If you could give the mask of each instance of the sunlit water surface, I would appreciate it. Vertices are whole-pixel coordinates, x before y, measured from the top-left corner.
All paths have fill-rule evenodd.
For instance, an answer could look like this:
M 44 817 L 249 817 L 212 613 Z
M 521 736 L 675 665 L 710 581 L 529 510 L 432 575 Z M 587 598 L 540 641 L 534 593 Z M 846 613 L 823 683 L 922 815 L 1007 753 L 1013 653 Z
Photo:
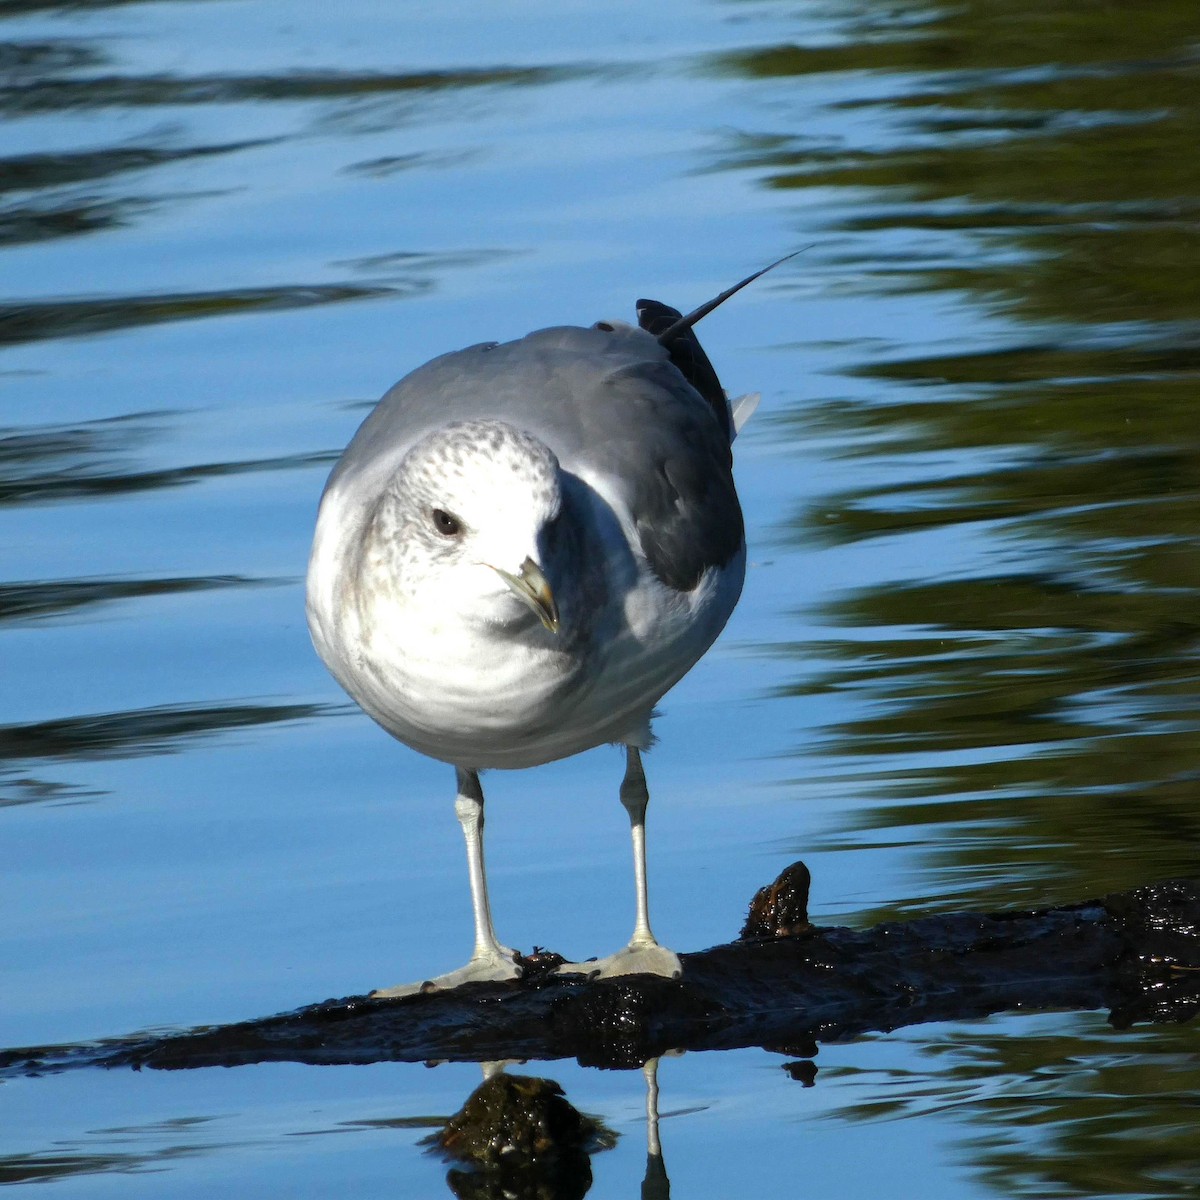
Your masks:
M 704 322 L 703 339 L 731 391 L 761 390 L 764 406 L 736 449 L 753 562 L 742 604 L 719 645 L 666 701 L 649 767 L 655 929 L 681 950 L 731 938 L 753 891 L 798 856 L 813 868 L 816 920 L 857 923 L 941 909 L 1051 904 L 1193 872 L 1200 842 L 1200 421 L 1196 420 L 1200 348 L 1200 15 L 1191 0 L 1122 7 L 1004 0 L 961 4 L 670 0 L 660 5 L 307 4 L 288 0 L 57 4 L 23 0 L 0 10 L 0 846 L 0 1045 L 52 1044 L 263 1015 L 456 966 L 468 947 L 466 888 L 448 770 L 400 748 L 348 705 L 310 651 L 300 583 L 323 476 L 375 396 L 433 353 L 550 324 L 629 317 L 640 294 L 688 308 L 782 252 L 811 248 Z M 1114 1030 L 1091 1013 L 1029 1015 L 911 1029 L 820 1048 L 816 1086 L 806 1089 L 766 1050 L 669 1058 L 660 1069 L 663 1151 L 675 1195 L 1191 1195 L 1200 1179 L 1195 1029 Z M 479 1081 L 474 1066 L 260 1067 L 230 1071 L 69 1073 L 0 1087 L 0 1183 L 41 1180 L 66 1196 L 445 1195 L 444 1170 L 418 1143 Z M 489 776 L 489 865 L 501 936 L 582 957 L 612 950 L 627 936 L 632 904 L 616 752 L 604 749 L 536 771 Z M 635 1195 L 645 1166 L 643 1077 L 532 1063 L 622 1136 L 593 1160 L 593 1196 Z

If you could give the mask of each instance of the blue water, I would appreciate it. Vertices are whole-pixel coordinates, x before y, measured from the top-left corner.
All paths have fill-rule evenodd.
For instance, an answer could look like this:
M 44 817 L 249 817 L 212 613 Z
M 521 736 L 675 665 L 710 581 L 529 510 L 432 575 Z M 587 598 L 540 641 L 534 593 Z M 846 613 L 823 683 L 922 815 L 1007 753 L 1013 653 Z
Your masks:
M 630 317 L 638 295 L 689 308 L 781 253 L 810 248 L 704 321 L 703 341 L 731 392 L 761 391 L 763 406 L 735 449 L 751 559 L 743 601 L 719 644 L 665 701 L 649 761 L 651 896 L 656 933 L 681 951 L 730 939 L 754 890 L 799 856 L 813 869 L 815 920 L 859 925 L 896 913 L 1067 901 L 1192 870 L 1197 859 L 1197 695 L 1195 337 L 1200 309 L 1185 263 L 1200 184 L 1180 146 L 1194 145 L 1200 22 L 1186 5 L 1159 4 L 1136 35 L 1066 5 L 976 8 L 678 0 L 662 4 L 484 6 L 176 0 L 162 3 L 8 5 L 0 20 L 0 846 L 0 1045 L 45 1045 L 250 1018 L 451 969 L 469 950 L 469 910 L 450 771 L 395 744 L 346 702 L 308 645 L 301 586 L 317 499 L 330 466 L 378 394 L 435 353 L 552 324 Z M 1100 1014 L 1042 1014 L 905 1030 L 820 1049 L 817 1086 L 803 1089 L 766 1050 L 667 1058 L 661 1068 L 664 1159 L 679 1197 L 796 1190 L 849 1195 L 1185 1195 L 1198 1178 L 1188 1101 L 1197 1083 L 1194 1028 L 1111 1032 Z M 172 1074 L 84 1071 L 0 1088 L 0 1184 L 42 1178 L 61 1195 L 442 1195 L 445 1167 L 417 1146 L 427 1128 L 402 1122 L 453 1113 L 479 1079 L 474 1066 L 264 1067 Z M 603 749 L 534 771 L 488 776 L 489 870 L 499 936 L 586 958 L 624 944 L 633 914 L 618 752 Z M 593 1161 L 593 1196 L 630 1195 L 644 1170 L 643 1076 L 534 1063 L 623 1136 Z

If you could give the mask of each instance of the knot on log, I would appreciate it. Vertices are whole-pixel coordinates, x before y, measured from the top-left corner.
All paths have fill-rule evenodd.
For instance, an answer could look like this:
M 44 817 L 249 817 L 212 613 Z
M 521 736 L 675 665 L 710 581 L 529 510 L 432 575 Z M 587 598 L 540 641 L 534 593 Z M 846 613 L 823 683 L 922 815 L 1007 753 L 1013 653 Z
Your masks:
M 747 917 L 739 936 L 740 940 L 799 936 L 809 931 L 808 904 L 812 874 L 803 862 L 797 861 L 785 869 L 772 884 L 759 890 L 752 899 Z

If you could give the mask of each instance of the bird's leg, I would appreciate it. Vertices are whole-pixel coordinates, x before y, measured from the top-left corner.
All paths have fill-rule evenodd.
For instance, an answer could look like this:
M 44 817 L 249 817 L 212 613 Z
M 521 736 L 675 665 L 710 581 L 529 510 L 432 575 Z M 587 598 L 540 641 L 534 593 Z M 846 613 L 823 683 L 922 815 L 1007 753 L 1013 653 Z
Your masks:
M 636 914 L 634 931 L 627 949 L 611 957 L 612 968 L 601 970 L 605 974 L 652 973 L 677 978 L 683 973 L 678 956 L 658 943 L 649 925 L 645 822 L 649 798 L 640 749 L 628 744 L 626 772 L 620 788 L 620 799 L 630 818 L 636 897 Z
M 495 934 L 490 906 L 483 849 L 484 817 L 484 799 L 478 775 L 475 771 L 457 769 L 458 787 L 455 810 L 464 834 L 466 845 L 474 924 L 474 949 L 471 962 L 498 971 L 492 978 L 514 978 L 520 976 L 520 969 L 515 966 L 513 950 L 499 943 Z
M 488 895 L 483 847 L 484 815 L 484 798 L 477 771 L 456 767 L 457 783 L 455 810 L 465 837 L 474 923 L 474 952 L 466 965 L 459 969 L 425 981 L 378 990 L 372 993 L 372 998 L 390 998 L 422 992 L 451 989 L 465 983 L 503 981 L 518 978 L 522 969 L 516 965 L 514 952 L 498 942 L 494 931 Z
M 563 973 L 584 973 L 594 977 L 644 973 L 679 978 L 683 971 L 678 955 L 658 943 L 649 925 L 646 861 L 645 820 L 649 797 L 640 751 L 636 746 L 626 745 L 627 761 L 626 772 L 620 788 L 620 799 L 630 817 L 636 896 L 636 916 L 633 934 L 626 948 L 606 958 L 584 963 L 565 963 L 557 969 Z
M 646 858 L 645 819 L 649 797 L 640 751 L 636 747 L 626 746 L 627 768 L 620 789 L 620 799 L 630 818 L 636 898 L 635 927 L 629 946 L 658 945 L 649 924 Z

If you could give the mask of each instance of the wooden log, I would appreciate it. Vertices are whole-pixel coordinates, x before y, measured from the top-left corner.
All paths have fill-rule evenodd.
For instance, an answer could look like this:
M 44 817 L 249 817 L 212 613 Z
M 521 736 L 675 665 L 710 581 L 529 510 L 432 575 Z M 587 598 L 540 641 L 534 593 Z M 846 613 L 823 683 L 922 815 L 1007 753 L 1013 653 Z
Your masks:
M 758 1045 L 802 1059 L 814 1053 L 816 1044 L 928 1021 L 967 1020 L 1009 1010 L 1104 1009 L 1117 1027 L 1140 1021 L 1185 1021 L 1200 1011 L 1200 879 L 1172 880 L 1070 906 L 1036 911 L 937 915 L 860 930 L 808 925 L 802 902 L 808 873 L 796 865 L 759 896 L 741 939 L 682 957 L 682 980 L 637 976 L 593 980 L 553 974 L 554 955 L 532 957 L 524 979 L 510 984 L 481 984 L 390 1000 L 349 997 L 262 1019 L 168 1034 L 140 1035 L 85 1045 L 0 1050 L 0 1078 L 88 1066 L 180 1069 L 284 1061 L 331 1064 L 409 1061 L 577 1058 L 584 1065 L 635 1067 L 669 1050 L 706 1050 Z

